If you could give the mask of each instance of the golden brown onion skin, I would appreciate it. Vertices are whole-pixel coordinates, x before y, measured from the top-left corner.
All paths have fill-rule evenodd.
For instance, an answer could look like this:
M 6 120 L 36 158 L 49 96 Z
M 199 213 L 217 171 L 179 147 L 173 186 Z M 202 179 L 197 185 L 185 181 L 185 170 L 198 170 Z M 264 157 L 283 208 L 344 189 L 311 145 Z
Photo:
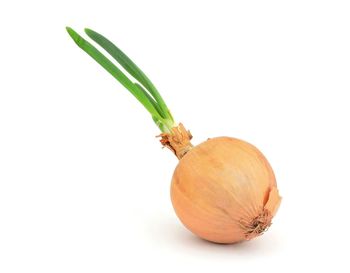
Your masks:
M 191 149 L 179 162 L 174 172 L 171 185 L 171 200 L 177 215 L 185 226 L 195 234 L 204 239 L 218 243 L 234 243 L 253 238 L 266 230 L 277 210 L 281 199 L 278 194 L 276 182 L 272 168 L 261 152 L 251 144 L 238 139 L 226 137 L 219 137 L 210 139 Z

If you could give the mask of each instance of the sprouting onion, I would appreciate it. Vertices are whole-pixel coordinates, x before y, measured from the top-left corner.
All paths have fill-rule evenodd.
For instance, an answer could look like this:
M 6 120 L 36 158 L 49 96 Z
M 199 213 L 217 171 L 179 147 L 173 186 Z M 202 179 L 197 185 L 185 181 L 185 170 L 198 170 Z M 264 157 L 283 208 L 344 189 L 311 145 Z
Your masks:
M 71 28 L 67 26 L 67 31 L 77 45 L 87 53 L 116 79 L 144 106 L 161 132 L 160 141 L 163 146 L 169 148 L 178 158 L 179 162 L 174 172 L 171 185 L 171 200 L 176 213 L 182 222 L 187 228 L 200 237 L 209 241 L 220 243 L 233 243 L 251 239 L 263 233 L 271 224 L 271 220 L 276 213 L 281 201 L 278 191 L 275 177 L 272 168 L 262 153 L 254 146 L 244 141 L 235 138 L 225 137 L 212 138 L 196 146 L 191 145 L 192 135 L 181 123 L 177 124 L 162 97 L 154 85 L 132 60 L 110 41 L 100 34 L 90 29 L 85 29 L 85 33 L 123 67 L 128 76 L 93 45 L 82 37 Z

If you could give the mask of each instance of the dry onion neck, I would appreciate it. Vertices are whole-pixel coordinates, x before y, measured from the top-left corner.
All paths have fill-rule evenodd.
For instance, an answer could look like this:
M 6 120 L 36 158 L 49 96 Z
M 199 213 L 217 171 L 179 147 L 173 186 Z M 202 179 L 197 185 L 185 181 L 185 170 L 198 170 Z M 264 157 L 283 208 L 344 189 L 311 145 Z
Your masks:
M 190 150 L 191 150 L 193 146 L 190 141 L 192 138 L 190 131 L 186 130 L 182 123 L 179 124 L 179 125 L 172 128 L 170 133 L 163 133 L 158 136 L 162 138 L 161 139 L 160 141 L 163 146 L 168 148 L 169 149 L 176 155 L 179 160 Z

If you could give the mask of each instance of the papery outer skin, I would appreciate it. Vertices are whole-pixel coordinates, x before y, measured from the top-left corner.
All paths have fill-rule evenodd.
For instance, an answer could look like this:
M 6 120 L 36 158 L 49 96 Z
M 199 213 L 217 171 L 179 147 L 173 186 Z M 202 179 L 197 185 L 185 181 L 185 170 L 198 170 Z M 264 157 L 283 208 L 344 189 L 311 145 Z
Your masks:
M 247 239 L 246 229 L 242 227 L 242 223 L 248 223 L 260 214 L 264 209 L 268 210 L 272 217 L 276 212 L 280 202 L 275 178 L 272 168 L 261 152 L 251 144 L 238 139 L 226 137 L 219 137 L 210 139 L 191 149 L 179 162 L 174 172 L 171 185 L 171 200 L 177 215 L 186 227 L 201 238 L 218 243 L 234 243 Z

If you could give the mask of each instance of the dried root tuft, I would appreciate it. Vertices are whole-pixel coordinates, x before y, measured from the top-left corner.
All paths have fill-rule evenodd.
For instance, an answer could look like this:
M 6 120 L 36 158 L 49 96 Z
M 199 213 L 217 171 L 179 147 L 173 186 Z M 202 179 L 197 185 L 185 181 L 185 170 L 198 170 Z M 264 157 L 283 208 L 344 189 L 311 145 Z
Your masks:
M 243 221 L 240 222 L 242 228 L 243 228 L 246 240 L 248 240 L 253 239 L 253 238 L 263 234 L 271 225 L 272 216 L 270 212 L 266 209 L 263 209 L 259 215 L 255 217 L 249 222 L 247 223 Z

